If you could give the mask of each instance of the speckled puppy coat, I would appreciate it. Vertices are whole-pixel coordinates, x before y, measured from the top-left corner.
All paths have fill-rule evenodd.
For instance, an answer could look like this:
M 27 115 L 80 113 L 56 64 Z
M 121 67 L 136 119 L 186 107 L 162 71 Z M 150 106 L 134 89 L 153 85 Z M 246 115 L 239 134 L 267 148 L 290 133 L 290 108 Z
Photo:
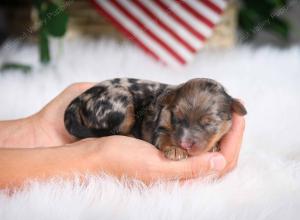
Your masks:
M 189 155 L 194 155 L 211 150 L 229 129 L 231 125 L 231 119 L 233 111 L 241 115 L 245 115 L 246 111 L 244 107 L 240 102 L 228 95 L 222 85 L 213 80 L 203 78 L 190 80 L 185 83 L 178 85 L 171 85 L 145 80 L 121 78 L 114 79 L 101 82 L 83 93 L 72 101 L 66 110 L 64 119 L 66 128 L 71 134 L 79 138 L 94 137 L 100 137 L 119 134 L 124 135 L 133 136 L 151 143 L 164 152 L 166 157 L 173 160 L 179 160 L 185 158 Z

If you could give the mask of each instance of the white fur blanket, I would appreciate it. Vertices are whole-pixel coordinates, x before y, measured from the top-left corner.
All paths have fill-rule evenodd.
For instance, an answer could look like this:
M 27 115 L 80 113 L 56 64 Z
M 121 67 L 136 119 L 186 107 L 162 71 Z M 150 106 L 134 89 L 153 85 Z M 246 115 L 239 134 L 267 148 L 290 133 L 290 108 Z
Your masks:
M 10 197 L 0 192 L 0 219 L 31 219 L 189 219 L 299 219 L 300 211 L 300 46 L 283 50 L 267 47 L 256 49 L 249 46 L 239 47 L 229 51 L 201 51 L 193 63 L 180 70 L 174 70 L 163 67 L 150 59 L 134 46 L 128 43 L 121 45 L 105 40 L 95 42 L 83 41 L 64 42 L 61 49 L 57 43 L 54 48 L 54 63 L 46 68 L 39 66 L 36 46 L 18 45 L 14 42 L 8 48 L 0 50 L 0 63 L 11 60 L 31 63 L 35 65 L 33 73 L 26 75 L 15 72 L 0 75 L 0 120 L 20 117 L 33 113 L 39 109 L 70 83 L 80 81 L 96 81 L 116 77 L 131 77 L 151 79 L 171 83 L 179 83 L 195 77 L 207 77 L 216 79 L 225 85 L 229 93 L 245 101 L 248 112 L 245 138 L 237 169 L 222 179 L 214 183 L 197 181 L 183 186 L 177 184 L 158 183 L 148 188 L 139 183 L 129 187 L 108 176 L 91 177 L 87 185 L 56 180 L 46 183 L 35 183 Z

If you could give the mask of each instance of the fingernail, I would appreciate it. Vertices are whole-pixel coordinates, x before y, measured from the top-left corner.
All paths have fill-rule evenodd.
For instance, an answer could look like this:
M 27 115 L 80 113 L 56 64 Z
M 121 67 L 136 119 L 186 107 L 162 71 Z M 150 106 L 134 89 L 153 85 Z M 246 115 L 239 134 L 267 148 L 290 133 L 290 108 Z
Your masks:
M 224 169 L 226 165 L 226 162 L 223 156 L 219 155 L 217 156 L 215 156 L 210 159 L 210 166 L 211 170 L 220 171 Z

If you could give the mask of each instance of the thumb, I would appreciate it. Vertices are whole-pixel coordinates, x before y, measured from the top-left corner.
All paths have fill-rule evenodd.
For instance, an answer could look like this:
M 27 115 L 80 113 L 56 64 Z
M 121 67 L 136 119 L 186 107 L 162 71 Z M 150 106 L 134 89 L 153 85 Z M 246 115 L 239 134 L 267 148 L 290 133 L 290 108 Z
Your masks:
M 220 173 L 226 166 L 226 161 L 223 155 L 217 152 L 212 152 L 214 153 L 205 153 L 198 156 L 194 156 L 182 161 L 175 161 L 167 162 L 165 165 L 166 173 L 168 173 L 167 178 L 172 179 L 186 179 L 206 176 L 212 173 Z

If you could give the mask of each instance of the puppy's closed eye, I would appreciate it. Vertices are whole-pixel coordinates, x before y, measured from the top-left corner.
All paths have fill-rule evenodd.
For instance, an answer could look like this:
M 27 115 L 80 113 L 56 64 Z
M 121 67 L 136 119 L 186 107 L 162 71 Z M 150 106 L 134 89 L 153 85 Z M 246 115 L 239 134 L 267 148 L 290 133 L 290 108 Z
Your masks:
M 214 121 L 210 116 L 204 116 L 200 118 L 199 123 L 204 126 L 209 125 Z
M 219 123 L 221 122 L 209 116 L 203 116 L 198 122 L 198 126 L 202 129 L 200 130 L 204 130 L 204 131 L 213 133 L 217 132 L 217 128 Z
M 178 111 L 175 112 L 171 111 L 171 120 L 173 124 L 183 125 L 184 126 L 188 126 L 189 123 L 188 123 L 187 119 L 183 114 L 182 112 Z

